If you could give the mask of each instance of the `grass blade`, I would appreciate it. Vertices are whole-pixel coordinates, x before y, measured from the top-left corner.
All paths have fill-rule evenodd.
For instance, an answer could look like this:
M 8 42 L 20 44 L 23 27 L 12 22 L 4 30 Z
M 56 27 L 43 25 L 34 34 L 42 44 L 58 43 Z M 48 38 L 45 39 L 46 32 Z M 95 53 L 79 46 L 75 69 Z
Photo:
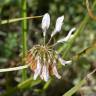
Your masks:
M 77 91 L 81 88 L 81 86 L 85 84 L 86 82 L 86 80 L 84 79 L 82 80 L 75 86 L 64 94 L 63 96 L 71 96 Z
M 12 23 L 24 20 L 33 19 L 41 18 L 43 16 L 30 16 L 32 17 L 27 17 L 17 18 L 5 20 L 1 20 L 0 23 L 1 25 L 6 24 Z

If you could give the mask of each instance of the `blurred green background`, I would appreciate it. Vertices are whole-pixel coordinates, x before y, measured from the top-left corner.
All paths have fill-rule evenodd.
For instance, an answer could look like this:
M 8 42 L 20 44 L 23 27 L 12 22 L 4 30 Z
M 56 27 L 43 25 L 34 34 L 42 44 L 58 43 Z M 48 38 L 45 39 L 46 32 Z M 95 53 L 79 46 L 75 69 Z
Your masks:
M 82 79 L 90 72 L 94 69 L 96 68 L 96 21 L 91 19 L 92 18 L 88 18 L 88 22 L 84 25 L 84 29 L 81 28 L 79 33 L 75 38 L 71 48 L 70 49 L 66 54 L 64 53 L 67 45 L 66 43 L 58 45 L 58 50 L 61 51 L 62 55 L 67 60 L 72 59 L 73 61 L 71 65 L 63 66 L 58 66 L 58 71 L 59 69 L 60 74 L 62 74 L 62 79 L 60 80 L 54 77 L 51 78 L 48 83 L 39 80 L 39 79 L 35 81 L 31 79 L 31 83 L 30 86 L 25 84 L 25 87 L 18 90 L 19 91 L 14 90 L 11 95 L 8 95 L 8 93 L 7 94 L 6 96 L 61 96 L 80 81 Z M 63 26 L 61 32 L 55 36 L 55 40 L 57 40 L 61 37 L 63 37 L 67 35 L 69 31 L 72 27 L 76 27 L 78 31 L 80 27 L 81 22 L 83 22 L 85 17 L 88 16 L 87 8 L 86 7 L 85 0 L 45 0 L 27 0 L 27 16 L 40 16 L 48 12 L 50 14 L 51 18 L 51 24 L 50 28 L 47 33 L 47 41 L 50 36 L 51 33 L 54 28 L 56 19 L 59 16 L 64 15 L 65 17 Z M 20 55 L 22 47 L 22 30 L 21 21 L 19 22 L 10 23 L 4 24 L 0 24 L 0 68 L 14 67 L 17 66 L 22 65 L 20 62 Z M 21 1 L 23 0 L 0 0 L 0 21 L 8 19 L 12 19 L 21 17 L 21 5 L 22 7 Z M 32 19 L 28 20 L 27 25 L 27 48 L 29 49 L 35 44 L 42 41 L 41 18 L 37 18 L 39 19 Z M 0 95 L 2 96 L 2 94 L 8 92 L 10 93 L 9 89 L 10 90 L 13 88 L 21 82 L 21 71 L 18 71 L 14 72 L 0 73 Z M 73 95 L 71 96 L 96 96 L 96 77 L 95 75 L 90 77 L 90 80 Z M 83 55 L 80 55 L 79 58 L 73 58 L 76 56 L 86 48 L 90 49 L 90 53 L 84 52 L 83 51 Z M 34 75 L 33 74 L 29 68 L 27 71 L 28 78 L 32 77 Z M 90 6 L 92 6 L 92 3 L 96 0 L 92 0 L 92 2 L 90 2 Z M 94 9 L 94 15 L 96 12 L 96 6 Z M 94 48 L 91 51 L 90 47 Z

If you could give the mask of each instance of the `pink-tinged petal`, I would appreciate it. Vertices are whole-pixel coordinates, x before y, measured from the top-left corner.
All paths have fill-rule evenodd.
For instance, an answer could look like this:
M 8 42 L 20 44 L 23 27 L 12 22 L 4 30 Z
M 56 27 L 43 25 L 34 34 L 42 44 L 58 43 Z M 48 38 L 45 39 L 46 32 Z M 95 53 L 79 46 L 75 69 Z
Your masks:
M 73 33 L 76 29 L 77 28 L 72 28 L 69 32 L 67 36 L 57 41 L 57 43 L 62 43 L 68 41 L 72 34 L 72 31 Z
M 38 57 L 37 62 L 37 67 L 34 72 L 34 80 L 36 80 L 38 76 L 39 74 L 40 76 L 41 68 L 40 59 Z
M 45 13 L 42 20 L 42 24 L 43 36 L 47 35 L 46 34 L 46 32 L 50 25 L 50 16 L 47 12 L 46 15 Z
M 40 77 L 43 81 L 43 74 L 41 72 Z
M 51 35 L 52 38 L 56 33 L 61 31 L 62 23 L 63 25 L 64 16 L 59 17 L 57 18 L 55 28 Z
M 44 64 L 43 66 L 41 76 L 40 74 L 41 79 L 42 79 L 47 82 L 49 78 L 49 72 L 47 66 Z
M 52 68 L 53 73 L 59 80 L 61 77 L 58 72 L 56 67 L 55 64 Z

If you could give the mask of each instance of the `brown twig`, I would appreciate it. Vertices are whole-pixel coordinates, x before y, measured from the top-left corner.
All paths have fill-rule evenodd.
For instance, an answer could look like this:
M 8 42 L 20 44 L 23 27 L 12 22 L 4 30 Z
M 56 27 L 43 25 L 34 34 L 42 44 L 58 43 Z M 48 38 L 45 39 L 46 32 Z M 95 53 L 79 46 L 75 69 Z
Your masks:
M 96 20 L 96 16 L 95 16 L 90 8 L 89 3 L 89 2 L 90 1 L 86 0 L 86 5 L 88 12 L 89 16 L 94 20 Z

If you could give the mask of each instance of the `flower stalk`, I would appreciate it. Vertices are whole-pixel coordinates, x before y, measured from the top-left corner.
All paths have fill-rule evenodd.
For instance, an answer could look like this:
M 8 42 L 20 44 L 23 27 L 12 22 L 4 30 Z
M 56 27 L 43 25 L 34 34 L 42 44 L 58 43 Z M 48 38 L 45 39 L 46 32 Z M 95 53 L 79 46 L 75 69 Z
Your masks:
M 24 19 L 22 22 L 22 47 L 23 59 L 26 55 L 27 49 L 27 20 Z M 22 10 L 22 17 L 25 18 L 27 17 L 27 12 L 26 14 L 27 6 L 27 1 L 26 0 L 22 0 L 21 2 Z M 25 69 L 23 69 L 22 72 L 22 80 L 25 80 L 27 78 L 27 74 Z M 26 64 L 25 63 L 22 59 L 22 64 Z

